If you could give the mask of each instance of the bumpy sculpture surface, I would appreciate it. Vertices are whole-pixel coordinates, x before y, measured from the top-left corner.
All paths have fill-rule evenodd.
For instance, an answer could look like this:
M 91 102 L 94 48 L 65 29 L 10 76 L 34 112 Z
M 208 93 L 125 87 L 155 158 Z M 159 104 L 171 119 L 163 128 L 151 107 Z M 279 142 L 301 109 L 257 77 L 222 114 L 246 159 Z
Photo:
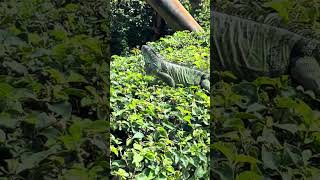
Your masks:
M 141 49 L 143 57 L 144 57 L 145 65 L 145 70 L 147 74 L 149 74 L 154 75 L 162 80 L 170 86 L 175 88 L 176 84 L 181 84 L 185 86 L 195 85 L 199 85 L 203 88 L 209 91 L 210 87 L 209 74 L 193 69 L 172 63 L 165 61 L 163 57 L 162 57 L 154 51 L 151 47 L 147 45 L 143 45 Z
M 217 12 L 211 13 L 212 24 L 211 31 L 211 52 L 213 59 L 213 68 L 217 70 L 228 70 L 232 72 L 237 76 L 248 80 L 252 80 L 260 76 L 265 76 L 274 77 L 285 74 L 290 74 L 299 83 L 307 89 L 313 90 L 315 93 L 320 94 L 320 42 L 315 40 L 309 39 L 286 30 L 259 23 L 249 20 Z

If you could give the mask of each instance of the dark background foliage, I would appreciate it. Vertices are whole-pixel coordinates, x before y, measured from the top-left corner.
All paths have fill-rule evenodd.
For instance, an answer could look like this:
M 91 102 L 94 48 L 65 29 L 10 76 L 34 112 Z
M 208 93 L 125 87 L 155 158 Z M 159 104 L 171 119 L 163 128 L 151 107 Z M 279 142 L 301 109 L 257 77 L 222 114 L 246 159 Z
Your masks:
M 145 1 L 139 0 L 112 0 L 111 3 L 111 54 L 119 54 L 128 52 L 130 48 L 132 48 L 138 45 L 145 44 L 146 42 L 151 40 L 153 33 L 152 24 L 152 20 L 153 10 Z
M 107 81 L 109 76 L 108 69 L 109 46 L 108 1 L 67 1 L 33 0 L 23 1 L 14 0 L 0 2 L 0 175 L 13 179 L 55 179 L 60 178 L 93 179 L 104 177 L 109 164 L 106 157 L 108 147 L 107 140 L 108 94 Z
M 150 41 L 157 40 L 152 38 L 155 33 L 153 27 L 153 22 L 156 14 L 152 7 L 143 0 L 111 0 L 111 54 L 129 54 L 130 49 L 145 44 Z M 181 2 L 184 6 L 195 18 L 202 26 L 209 26 L 209 0 L 181 0 Z M 164 34 L 161 34 L 161 36 L 172 34 L 174 33 L 168 26 L 164 26 Z

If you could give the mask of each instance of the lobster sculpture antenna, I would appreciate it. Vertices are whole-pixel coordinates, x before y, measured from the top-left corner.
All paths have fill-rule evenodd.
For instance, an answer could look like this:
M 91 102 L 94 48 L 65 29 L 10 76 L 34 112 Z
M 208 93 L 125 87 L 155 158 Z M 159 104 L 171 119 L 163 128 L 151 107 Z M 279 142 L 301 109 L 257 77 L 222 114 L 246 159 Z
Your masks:
M 201 26 L 197 23 L 191 15 L 183 6 L 179 1 L 180 0 L 146 0 L 146 1 L 167 23 L 170 27 L 177 31 L 182 30 L 198 31 L 202 31 L 203 30 Z

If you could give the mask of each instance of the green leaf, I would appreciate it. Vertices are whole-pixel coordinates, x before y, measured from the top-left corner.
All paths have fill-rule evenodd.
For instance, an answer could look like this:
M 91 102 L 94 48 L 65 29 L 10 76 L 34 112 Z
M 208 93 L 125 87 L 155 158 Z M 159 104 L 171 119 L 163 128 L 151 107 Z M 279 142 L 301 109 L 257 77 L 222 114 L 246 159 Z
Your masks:
M 182 162 L 182 166 L 185 168 L 187 168 L 187 167 L 189 164 L 188 158 L 185 156 L 180 156 L 180 161 Z
M 76 121 L 69 127 L 68 131 L 69 129 L 69 132 L 75 140 L 80 140 L 82 136 L 82 134 L 83 128 L 84 128 L 82 123 L 79 122 L 81 121 Z
M 63 180 L 74 179 L 80 180 L 95 179 L 95 175 L 92 176 L 88 170 L 85 168 L 81 166 L 83 165 L 74 165 L 74 167 L 65 172 L 63 176 Z
M 67 38 L 67 33 L 62 26 L 57 26 L 57 25 L 53 28 L 55 29 L 51 31 L 50 34 L 51 35 L 58 40 L 63 40 Z
M 0 97 L 7 97 L 11 96 L 14 89 L 12 86 L 6 83 L 1 83 L 0 81 Z
M 266 109 L 266 106 L 263 105 L 258 103 L 254 103 L 250 105 L 249 105 L 246 111 L 247 112 L 258 112 Z
M 310 163 L 308 162 L 311 157 L 312 157 L 312 153 L 311 150 L 307 149 L 308 150 L 303 150 L 302 155 L 302 159 L 303 161 L 305 166 L 306 166 Z
M 292 133 L 293 134 L 295 134 L 298 130 L 298 126 L 295 124 L 274 124 L 272 125 L 281 129 L 283 129 Z
M 261 180 L 263 179 L 261 175 L 260 177 L 260 175 L 255 173 L 256 172 L 250 171 L 246 171 L 244 172 L 243 172 L 238 175 L 237 174 L 236 180 Z
M 28 73 L 28 71 L 26 67 L 20 63 L 19 63 L 16 61 L 7 61 L 3 62 L 3 65 L 6 67 L 8 67 L 14 71 L 20 74 L 24 74 Z
M 83 97 L 87 96 L 87 92 L 85 90 L 74 88 L 67 88 L 63 90 L 64 92 L 70 96 L 71 95 L 79 97 Z
M 267 151 L 265 147 L 262 147 L 261 155 L 262 157 L 263 165 L 273 170 L 278 170 L 278 169 L 279 163 L 278 165 L 277 158 L 278 156 L 273 154 L 272 152 Z
M 64 83 L 66 82 L 64 74 L 56 69 L 49 68 L 51 69 L 47 69 L 46 72 L 48 72 L 50 74 L 51 78 L 52 78 L 58 83 Z
M 10 114 L 6 113 L 1 113 L 0 116 L 0 127 L 2 127 L 10 129 L 15 129 L 19 121 L 19 119 L 17 118 L 13 118 Z
M 60 103 L 56 103 L 48 104 L 48 109 L 57 114 L 62 116 L 64 118 L 69 119 L 71 116 L 72 111 L 72 107 L 70 103 L 68 102 L 58 102 Z
M 244 124 L 242 120 L 238 118 L 230 118 L 226 119 L 223 123 L 223 127 L 226 128 L 232 127 L 233 128 L 242 129 L 244 128 Z
M 133 162 L 132 163 L 136 165 L 134 166 L 139 166 L 141 161 L 145 158 L 138 153 L 134 152 L 133 155 Z
M 131 138 L 134 139 L 142 139 L 144 136 L 144 134 L 140 132 L 138 132 Z
M 42 37 L 35 33 L 28 33 L 28 38 L 31 43 L 36 44 L 40 43 L 42 41 Z
M 67 52 L 67 45 L 65 44 L 60 44 L 56 45 L 56 46 L 52 48 L 52 55 L 56 56 L 56 57 L 60 59 L 58 60 L 64 60 L 61 58 L 64 58 L 66 56 Z
M 256 165 L 257 163 L 261 163 L 260 161 L 255 158 L 251 156 L 240 154 L 241 155 L 237 155 L 235 159 L 236 162 L 247 162 L 253 165 Z
M 282 17 L 285 22 L 288 22 L 289 20 L 289 9 L 292 5 L 291 1 L 287 0 L 271 0 L 273 1 L 264 3 L 265 8 L 266 7 L 270 7 L 276 10 L 281 17 Z
M 141 173 L 135 176 L 135 180 L 148 180 L 148 178 L 145 174 Z
M 255 81 L 254 79 L 254 84 L 256 84 L 258 86 L 266 85 L 276 88 L 276 89 L 280 87 L 281 85 L 280 81 L 278 79 L 274 79 L 269 77 L 258 77 Z
M 91 123 L 87 126 L 89 127 L 86 127 L 86 131 L 89 130 L 91 132 L 96 134 L 97 133 L 103 133 L 108 131 L 108 127 L 106 126 L 108 126 L 107 121 L 103 120 L 98 120 L 94 121 L 90 122 Z
M 0 130 L 0 143 L 4 143 L 6 139 L 6 134 L 1 128 Z
M 56 145 L 45 151 L 38 152 L 34 153 L 29 153 L 22 155 L 21 164 L 19 164 L 17 168 L 16 173 L 19 173 L 25 170 L 30 169 L 31 169 L 40 165 L 40 162 L 47 158 L 48 156 L 52 154 L 57 153 L 57 152 L 60 148 L 60 146 L 58 145 Z
M 278 140 L 275 135 L 275 132 L 271 129 L 264 127 L 262 134 L 262 136 L 259 136 L 257 140 L 259 142 L 264 142 L 269 143 L 276 146 L 281 146 L 280 142 Z
M 78 4 L 70 3 L 68 4 L 63 8 L 66 10 L 70 12 L 74 12 L 78 10 L 79 9 L 79 5 Z
M 211 146 L 216 150 L 220 151 L 223 155 L 224 154 L 227 159 L 231 162 L 233 162 L 235 159 L 237 154 L 236 149 L 234 145 L 230 143 L 218 142 L 215 143 Z
M 129 146 L 133 141 L 133 139 L 132 138 L 128 138 L 127 140 L 126 138 L 126 146 Z
M 78 73 L 72 71 L 68 77 L 67 80 L 67 82 L 82 82 L 86 83 L 88 82 L 85 78 L 85 77 Z
M 204 176 L 207 172 L 201 167 L 203 166 L 199 166 L 196 170 L 195 173 L 196 177 L 201 177 L 199 178 L 203 177 L 204 177 Z
M 299 115 L 307 125 L 309 125 L 314 121 L 314 117 L 313 112 L 309 105 L 308 105 L 304 102 L 301 100 L 294 100 L 290 98 L 284 97 L 277 97 L 276 100 L 276 104 L 278 108 L 284 108 L 291 109 L 293 110 L 295 114 Z
M 230 168 L 230 164 L 225 162 L 220 162 L 222 163 L 218 165 L 220 166 L 213 167 L 213 172 L 218 175 L 219 175 L 219 180 L 230 180 L 234 179 L 234 172 L 232 168 L 231 166 Z
M 81 139 L 76 139 L 72 136 L 68 135 L 64 136 L 60 136 L 59 138 L 63 143 L 65 147 L 69 150 L 76 150 L 74 149 L 78 148 L 78 146 L 82 144 L 79 144 L 80 140 Z
M 149 151 L 143 156 L 146 158 L 151 161 L 155 159 L 154 158 L 156 157 L 156 154 L 154 152 L 150 151 Z
M 297 147 L 289 144 L 287 143 L 285 143 L 284 146 L 284 151 L 289 157 L 294 164 L 298 167 L 303 166 L 303 161 L 301 152 L 300 148 Z
M 29 116 L 27 120 L 27 121 L 31 123 L 35 120 L 32 118 L 36 118 L 35 121 L 35 128 L 40 129 L 48 127 L 55 122 L 56 122 L 55 119 L 51 118 L 45 113 L 38 113 L 40 114 L 36 114 L 33 116 Z
M 80 102 L 82 108 L 83 107 L 90 106 L 96 102 L 93 98 L 87 97 L 83 97 Z
M 88 38 L 83 41 L 83 45 L 84 45 L 98 55 L 102 55 L 100 44 L 100 43 L 97 39 L 93 38 Z
M 117 157 L 119 154 L 119 153 L 117 149 L 118 148 L 115 148 L 112 144 L 110 149 L 112 153 L 113 152 Z
M 42 48 L 39 48 L 34 51 L 33 52 L 30 57 L 33 58 L 39 58 L 39 57 L 51 55 L 52 52 L 50 50 Z
M 130 176 L 129 175 L 129 173 L 127 173 L 124 169 L 120 168 L 116 171 L 116 175 L 117 175 L 123 178 L 126 177 Z

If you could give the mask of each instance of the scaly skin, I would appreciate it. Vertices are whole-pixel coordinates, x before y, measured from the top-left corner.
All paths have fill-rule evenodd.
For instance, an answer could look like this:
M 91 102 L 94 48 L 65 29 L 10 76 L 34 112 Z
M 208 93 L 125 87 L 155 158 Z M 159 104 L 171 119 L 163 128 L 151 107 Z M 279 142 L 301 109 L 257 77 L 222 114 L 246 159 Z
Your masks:
M 200 71 L 179 65 L 165 61 L 164 58 L 157 54 L 150 46 L 144 45 L 143 45 L 141 49 L 143 57 L 144 57 L 145 65 L 145 70 L 147 74 L 149 74 L 154 75 L 162 80 L 168 84 L 169 86 L 174 87 L 178 84 L 181 84 L 185 86 L 195 85 L 199 85 L 203 88 L 209 91 L 210 90 L 210 86 L 209 75 Z
M 312 40 L 286 30 L 259 23 L 249 20 L 217 12 L 213 12 L 211 17 L 213 24 L 211 31 L 212 38 L 211 47 L 214 68 L 218 70 L 227 70 L 232 72 L 239 77 L 248 80 L 252 80 L 260 76 L 267 76 L 274 77 L 285 74 L 291 74 L 293 78 L 307 89 L 311 89 L 316 93 L 320 93 L 320 68 L 319 64 L 320 56 L 320 41 Z

